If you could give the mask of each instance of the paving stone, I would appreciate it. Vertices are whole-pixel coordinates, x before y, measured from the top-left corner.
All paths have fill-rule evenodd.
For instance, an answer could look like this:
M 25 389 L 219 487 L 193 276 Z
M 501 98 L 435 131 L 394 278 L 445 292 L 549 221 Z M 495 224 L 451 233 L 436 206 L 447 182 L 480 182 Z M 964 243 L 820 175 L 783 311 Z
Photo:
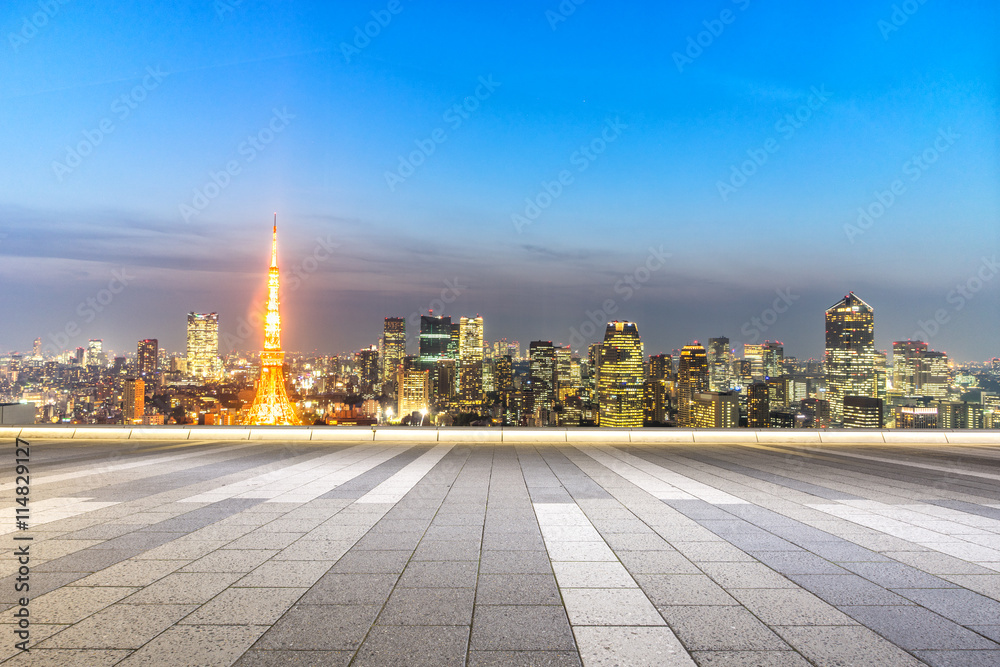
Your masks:
M 137 649 L 174 624 L 196 608 L 191 605 L 144 605 L 116 604 L 96 613 L 39 644 L 39 648 L 122 649 Z
M 1000 650 L 948 651 L 929 650 L 915 652 L 916 656 L 932 667 L 994 667 L 1000 663 Z
M 769 626 L 782 625 L 812 625 L 825 626 L 858 624 L 851 617 L 807 591 L 800 589 L 783 589 L 728 589 L 727 592 L 756 616 Z
M 808 667 L 812 664 L 800 655 L 790 650 L 784 651 L 693 651 L 692 655 L 701 667 Z
M 479 568 L 482 574 L 550 574 L 552 570 L 548 554 L 545 550 L 531 551 L 482 550 Z
M 793 648 L 819 667 L 840 667 L 848 665 L 891 665 L 895 667 L 920 667 L 923 663 L 890 642 L 880 637 L 867 628 L 851 626 L 806 627 L 800 626 L 775 627 L 776 632 Z
M 670 629 L 666 627 L 574 627 L 574 633 L 582 660 L 587 666 L 610 667 L 622 665 L 633 667 L 694 667 L 695 663 Z
M 354 651 L 283 650 L 282 650 L 253 650 L 247 652 L 232 667 L 346 667 L 355 655 Z
M 484 574 L 479 577 L 476 589 L 476 604 L 483 605 L 561 605 L 560 592 L 553 574 L 520 574 L 506 575 Z
M 473 650 L 469 652 L 468 661 L 468 667 L 583 667 L 576 651 L 479 651 Z
M 207 625 L 218 624 L 233 625 L 271 625 L 306 592 L 307 588 L 231 588 L 222 592 L 182 620 L 180 624 Z
M 398 588 L 393 591 L 376 622 L 381 625 L 467 625 L 471 623 L 476 590 L 469 588 Z
M 971 591 L 960 589 L 896 589 L 896 592 L 908 599 L 962 625 L 991 625 L 1000 624 L 1000 603 Z
M 469 651 L 513 650 L 520 651 L 575 650 L 575 644 L 565 610 L 560 606 L 535 606 L 477 605 L 475 609 Z
M 847 575 L 789 575 L 789 578 L 800 586 L 810 591 L 829 603 L 836 606 L 847 605 L 907 605 L 907 600 L 896 594 L 853 574 Z
M 734 651 L 787 650 L 788 646 L 766 626 L 745 609 L 737 606 L 657 606 L 658 609 L 688 651 Z
M 359 605 L 384 604 L 399 579 L 397 574 L 329 573 L 325 575 L 303 595 L 300 602 L 304 605 L 320 604 Z
M 885 606 L 881 607 L 864 606 L 860 607 L 850 607 L 844 606 L 841 610 L 896 645 L 909 651 L 941 649 L 989 649 L 1000 648 L 994 643 L 954 623 L 949 622 L 930 611 L 916 606 L 902 607 Z
M 153 584 L 143 588 L 127 599 L 128 604 L 203 604 L 237 581 L 241 576 L 237 573 L 181 573 L 175 572 L 164 577 Z
M 656 626 L 665 624 L 663 619 L 643 592 L 637 588 L 560 588 L 566 610 L 572 625 Z
M 735 605 L 740 604 L 721 587 L 705 575 L 636 575 L 635 580 L 655 606 L 667 605 Z
M 470 631 L 468 626 L 433 626 L 393 627 L 375 626 L 358 651 L 352 665 L 358 667 L 369 665 L 380 667 L 465 667 L 467 652 Z
M 303 651 L 354 651 L 359 647 L 381 609 L 381 605 L 316 605 L 298 604 L 291 609 L 260 638 L 253 648 L 266 650 Z
M 123 667 L 156 666 L 169 665 L 173 667 L 228 667 L 250 648 L 257 638 L 265 632 L 267 626 L 207 625 L 178 626 L 170 628 L 118 664 Z

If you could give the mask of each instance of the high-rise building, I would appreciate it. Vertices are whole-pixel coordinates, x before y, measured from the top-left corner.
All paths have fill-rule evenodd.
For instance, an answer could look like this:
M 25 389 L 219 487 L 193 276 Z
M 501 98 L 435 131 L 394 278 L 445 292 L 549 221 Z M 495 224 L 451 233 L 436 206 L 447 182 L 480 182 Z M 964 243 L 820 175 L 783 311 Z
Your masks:
M 709 370 L 709 384 L 712 391 L 729 391 L 733 385 L 731 376 L 733 359 L 730 345 L 730 341 L 727 337 L 709 338 L 709 344 L 706 351 Z
M 937 427 L 938 411 L 936 407 L 911 406 L 897 406 L 895 409 L 895 428 L 902 429 L 928 429 Z
M 554 407 L 555 397 L 555 349 L 551 341 L 532 341 L 529 345 L 529 372 L 531 388 L 531 394 L 530 409 L 536 417 L 544 417 Z
M 471 410 L 478 409 L 482 405 L 484 398 L 483 382 L 484 344 L 483 319 L 478 314 L 475 318 L 461 317 L 459 323 L 459 376 L 460 400 L 464 409 Z
M 107 365 L 107 358 L 103 350 L 103 339 L 91 339 L 88 343 L 85 358 L 85 365 L 89 367 L 103 367 Z
M 406 339 L 405 318 L 387 317 L 384 321 L 382 352 L 382 383 L 390 383 L 394 385 L 398 369 L 402 365 L 406 352 Z
M 249 411 L 247 423 L 251 425 L 298 425 L 300 421 L 297 413 L 288 396 L 285 384 L 284 365 L 284 353 L 281 346 L 281 320 L 279 310 L 279 273 L 277 259 L 276 214 L 272 233 L 271 262 L 268 275 L 268 297 L 266 309 L 264 346 L 260 356 L 260 377 L 257 384 L 255 398 Z M 219 321 L 215 319 L 217 350 L 217 326 Z
M 747 426 L 750 428 L 766 428 L 770 427 L 770 397 L 769 384 L 762 382 L 754 382 L 746 388 L 748 395 L 747 420 Z
M 775 378 L 780 377 L 783 373 L 782 365 L 784 361 L 783 343 L 776 341 L 766 341 L 762 346 L 762 367 L 765 378 Z
M 690 427 L 697 428 L 730 429 L 738 427 L 740 414 L 738 398 L 734 392 L 700 392 L 694 394 L 691 399 L 689 411 L 690 415 Z
M 845 428 L 883 428 L 884 424 L 883 409 L 883 400 L 875 397 L 857 396 L 848 395 L 843 398 L 843 414 L 842 423 Z
M 670 380 L 673 372 L 671 355 L 661 354 L 657 355 L 653 355 L 649 357 L 649 379 L 656 380 Z
M 893 382 L 893 389 L 904 396 L 916 396 L 920 369 L 920 356 L 929 349 L 926 342 L 918 341 L 894 341 L 892 350 Z
M 426 411 L 429 407 L 430 380 L 429 371 L 410 368 L 405 370 L 401 367 L 397 375 L 398 397 L 397 395 L 398 414 L 400 418 L 419 412 Z
M 145 377 L 150 377 L 154 376 L 158 369 L 158 339 L 145 339 L 138 342 L 137 349 L 137 369 L 140 376 Z
M 644 425 L 656 424 L 661 425 L 667 422 L 669 418 L 669 397 L 666 380 L 649 378 L 643 384 L 643 391 Z
M 188 372 L 192 377 L 208 381 L 216 380 L 221 377 L 221 361 L 219 357 L 219 319 L 217 313 L 200 314 L 191 312 L 187 317 L 187 364 Z
M 33 342 L 33 355 L 36 359 L 42 357 L 42 338 L 36 338 Z
M 962 401 L 942 401 L 935 401 L 938 414 L 938 427 L 944 429 L 983 429 L 983 405 L 979 403 L 973 403 Z
M 704 347 L 696 342 L 681 349 L 678 372 L 678 426 L 685 427 L 695 427 L 691 411 L 691 407 L 695 394 L 703 393 L 709 391 L 709 374 L 707 358 L 707 353 Z
M 142 424 L 144 413 L 145 385 L 144 380 L 140 378 L 135 379 L 127 379 L 124 384 L 123 399 L 123 423 L 127 425 L 130 424 Z
M 836 425 L 845 421 L 844 402 L 846 397 L 878 398 L 878 386 L 874 342 L 874 315 L 872 307 L 851 292 L 825 312 L 826 326 L 826 340 L 825 363 L 827 379 L 827 398 L 830 402 L 832 420 Z
M 753 381 L 763 380 L 765 376 L 764 367 L 764 344 L 744 344 L 744 361 L 749 361 L 749 368 L 745 374 L 741 370 L 741 374 L 748 376 Z
M 355 357 L 360 386 L 360 392 L 364 395 L 374 395 L 378 393 L 380 389 L 380 377 L 379 354 L 377 346 L 373 345 L 356 352 Z
M 644 412 L 643 407 L 643 349 L 636 323 L 615 321 L 607 324 L 603 343 L 600 348 L 599 374 L 597 386 L 599 409 L 599 425 L 603 427 L 643 427 Z

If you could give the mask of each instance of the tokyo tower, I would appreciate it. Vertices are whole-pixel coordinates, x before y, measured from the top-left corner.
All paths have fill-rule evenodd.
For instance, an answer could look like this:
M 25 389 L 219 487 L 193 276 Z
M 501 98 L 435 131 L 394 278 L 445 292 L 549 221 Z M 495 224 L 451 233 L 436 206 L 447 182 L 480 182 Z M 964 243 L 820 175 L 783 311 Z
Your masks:
M 277 262 L 276 213 L 272 233 L 272 250 L 268 284 L 268 297 L 265 321 L 265 335 L 264 346 L 260 356 L 261 363 L 260 376 L 256 389 L 256 395 L 247 417 L 247 425 L 299 425 L 300 421 L 288 397 L 285 386 L 283 367 L 284 353 L 281 349 L 280 337 L 281 325 L 279 310 L 279 273 Z

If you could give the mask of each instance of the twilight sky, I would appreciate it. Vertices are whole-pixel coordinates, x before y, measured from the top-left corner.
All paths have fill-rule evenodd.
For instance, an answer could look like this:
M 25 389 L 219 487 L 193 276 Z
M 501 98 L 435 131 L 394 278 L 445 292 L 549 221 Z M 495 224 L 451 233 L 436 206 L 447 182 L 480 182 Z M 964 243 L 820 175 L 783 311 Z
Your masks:
M 384 317 L 427 312 L 484 317 L 486 339 L 549 340 L 579 348 L 599 339 L 589 321 L 636 320 L 648 354 L 670 351 L 692 340 L 727 335 L 735 344 L 780 338 L 789 356 L 822 356 L 824 311 L 851 289 L 874 307 L 879 349 L 917 334 L 961 361 L 1000 356 L 1000 117 L 1000 9 L 994 0 L 811 3 L 746 0 L 683 3 L 539 2 L 479 3 L 408 0 L 333 3 L 239 0 L 98 3 L 86 0 L 13 0 L 0 23 L 0 351 L 29 350 L 36 335 L 62 350 L 102 337 L 107 348 L 134 351 L 137 338 L 156 337 L 167 349 L 183 349 L 186 313 L 219 311 L 224 348 L 259 349 L 263 332 L 239 326 L 264 299 L 272 213 L 278 210 L 285 349 L 341 353 L 376 342 Z

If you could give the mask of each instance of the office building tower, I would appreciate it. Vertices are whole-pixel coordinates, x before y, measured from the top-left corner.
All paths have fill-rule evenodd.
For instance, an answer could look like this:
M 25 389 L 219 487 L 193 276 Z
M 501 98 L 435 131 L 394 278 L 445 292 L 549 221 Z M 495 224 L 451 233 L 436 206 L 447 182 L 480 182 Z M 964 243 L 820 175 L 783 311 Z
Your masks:
M 937 407 L 927 407 L 911 405 L 895 406 L 895 428 L 900 429 L 928 429 L 937 427 L 938 413 Z
M 769 419 L 771 407 L 770 396 L 770 389 L 768 384 L 763 382 L 754 382 L 746 388 L 748 397 L 747 416 L 747 426 L 750 428 L 766 428 L 770 427 L 770 419 Z
M 373 345 L 360 351 L 355 354 L 355 359 L 361 394 L 370 397 L 379 393 L 381 384 L 380 379 L 380 375 L 379 352 L 377 346 Z
M 917 396 L 918 379 L 920 371 L 920 356 L 929 349 L 926 342 L 918 341 L 899 341 L 893 342 L 892 353 L 892 382 L 894 391 L 904 396 Z
M 459 387 L 460 399 L 463 409 L 473 411 L 480 408 L 484 400 L 483 378 L 484 370 L 484 342 L 483 319 L 478 314 L 475 318 L 461 317 L 459 323 L 459 338 L 458 353 L 459 375 Z
M 38 359 L 42 357 L 42 338 L 36 338 L 33 342 L 33 351 L 32 353 L 34 358 Z
M 406 355 L 406 336 L 405 319 L 397 317 L 387 317 L 384 321 L 381 364 L 382 368 L 382 382 L 394 385 L 398 369 L 402 365 L 403 359 Z
M 413 368 L 405 369 L 401 367 L 397 374 L 397 386 L 399 387 L 397 399 L 398 413 L 400 418 L 429 410 L 430 378 L 429 371 Z
M 263 349 L 260 354 L 260 375 L 257 383 L 255 397 L 248 414 L 247 425 L 298 425 L 300 421 L 297 413 L 288 396 L 285 384 L 284 365 L 285 354 L 282 349 L 280 340 L 281 328 L 281 320 L 279 310 L 279 272 L 277 260 L 276 214 L 272 234 L 271 261 L 268 274 L 268 297 L 266 306 L 264 340 Z M 216 335 L 215 348 L 217 356 L 217 336 L 218 320 L 216 316 L 214 323 Z
M 137 368 L 138 372 L 141 377 L 151 377 L 155 375 L 158 369 L 158 339 L 145 339 L 138 342 L 137 349 Z
M 738 427 L 740 412 L 738 398 L 734 392 L 700 392 L 694 394 L 691 398 L 689 410 L 690 427 L 697 428 L 729 429 Z
M 874 397 L 848 395 L 843 398 L 843 412 L 842 423 L 845 428 L 883 428 L 884 424 L 882 399 Z
M 206 381 L 213 381 L 221 378 L 221 361 L 219 357 L 219 319 L 217 313 L 200 314 L 191 312 L 187 317 L 187 371 L 192 377 Z
M 669 420 L 669 394 L 666 380 L 649 378 L 643 382 L 643 415 L 644 425 L 663 425 Z
M 744 374 L 753 381 L 761 381 L 765 378 L 764 363 L 764 344 L 744 344 L 744 361 L 749 362 L 749 370 Z
M 124 384 L 123 399 L 123 424 L 142 424 L 144 415 L 145 384 L 142 378 L 127 379 Z
M 643 401 L 643 346 L 635 323 L 614 321 L 607 325 L 603 343 L 600 348 L 600 369 L 597 385 L 599 409 L 599 425 L 603 427 L 642 427 L 644 418 Z
M 547 419 L 548 412 L 553 409 L 555 401 L 555 349 L 551 341 L 532 341 L 529 345 L 530 406 L 530 412 L 538 418 Z
M 783 343 L 776 341 L 765 341 L 761 348 L 761 361 L 763 373 L 765 378 L 777 378 L 784 374 L 782 366 L 784 361 Z
M 733 385 L 731 376 L 733 359 L 730 347 L 730 342 L 727 337 L 709 338 L 708 347 L 706 351 L 709 368 L 709 384 L 712 391 L 729 391 Z
M 107 365 L 107 358 L 103 350 L 103 339 L 91 339 L 88 343 L 85 356 L 85 365 L 89 367 L 98 367 L 102 368 Z
M 983 405 L 979 403 L 973 403 L 962 401 L 941 401 L 934 402 L 938 413 L 938 428 L 954 430 L 971 429 L 983 429 Z
M 653 355 L 649 357 L 649 379 L 656 380 L 667 380 L 671 379 L 673 372 L 671 355 L 660 354 L 658 355 Z
M 691 412 L 691 407 L 695 394 L 703 393 L 709 391 L 709 375 L 707 359 L 707 353 L 704 347 L 696 342 L 681 349 L 678 372 L 678 426 L 685 427 L 695 427 Z
M 846 397 L 878 398 L 878 386 L 874 342 L 874 315 L 872 307 L 851 292 L 825 312 L 826 338 L 825 363 L 827 383 L 826 398 L 830 401 L 832 421 L 836 424 L 845 423 L 844 402 Z

